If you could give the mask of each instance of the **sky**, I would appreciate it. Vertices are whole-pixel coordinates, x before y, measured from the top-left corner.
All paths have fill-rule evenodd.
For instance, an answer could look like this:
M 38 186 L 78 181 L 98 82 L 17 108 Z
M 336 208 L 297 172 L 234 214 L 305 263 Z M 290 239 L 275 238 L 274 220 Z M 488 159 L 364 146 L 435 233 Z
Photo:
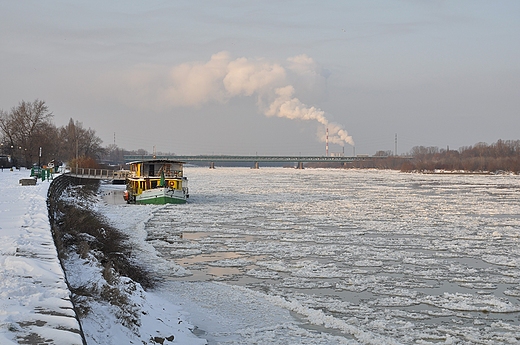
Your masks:
M 478 143 L 520 139 L 520 2 L 467 0 L 451 1 L 402 0 L 316 1 L 57 1 L 0 1 L 0 109 L 7 111 L 22 101 L 44 100 L 54 115 L 53 121 L 58 126 L 66 125 L 71 118 L 96 131 L 104 145 L 115 144 L 122 148 L 181 154 L 298 155 L 325 155 L 326 129 L 331 152 L 343 152 L 347 155 L 395 151 L 397 138 L 397 154 L 408 153 L 414 145 L 454 149 Z

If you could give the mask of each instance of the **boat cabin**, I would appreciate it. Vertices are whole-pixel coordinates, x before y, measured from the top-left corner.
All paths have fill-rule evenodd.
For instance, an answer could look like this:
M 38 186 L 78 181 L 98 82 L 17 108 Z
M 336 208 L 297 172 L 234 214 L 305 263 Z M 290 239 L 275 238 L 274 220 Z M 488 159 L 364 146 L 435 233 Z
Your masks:
M 153 159 L 155 160 L 149 160 L 130 162 L 130 172 L 127 181 L 127 195 L 124 200 L 144 203 L 148 201 L 151 203 L 156 203 L 185 201 L 188 196 L 187 178 L 183 176 L 183 166 L 184 162 L 169 160 Z M 164 192 L 164 196 L 159 194 Z
M 131 177 L 138 178 L 146 178 L 161 177 L 163 173 L 165 178 L 182 178 L 183 174 L 183 162 L 178 161 L 164 160 L 151 160 L 147 161 L 142 161 L 134 162 L 130 163 Z

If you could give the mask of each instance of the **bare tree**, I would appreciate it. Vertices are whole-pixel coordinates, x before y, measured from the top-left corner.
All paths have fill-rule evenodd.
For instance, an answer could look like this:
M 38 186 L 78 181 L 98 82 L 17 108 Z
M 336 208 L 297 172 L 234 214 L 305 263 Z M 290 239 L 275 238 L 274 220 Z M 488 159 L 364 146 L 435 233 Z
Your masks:
M 80 121 L 75 121 L 71 118 L 66 126 L 59 128 L 59 140 L 61 144 L 60 155 L 66 161 L 70 161 L 75 158 L 85 157 L 97 159 L 103 154 L 105 149 L 101 146 L 102 141 L 91 128 L 85 129 Z
M 18 106 L 12 108 L 10 112 L 0 111 L 0 131 L 2 135 L 2 142 L 13 157 L 17 165 L 23 164 L 29 166 L 35 163 L 39 160 L 40 146 L 47 156 L 42 158 L 48 158 L 49 140 L 45 140 L 54 126 L 51 122 L 53 115 L 49 110 L 45 102 L 38 99 L 32 102 L 21 101 Z

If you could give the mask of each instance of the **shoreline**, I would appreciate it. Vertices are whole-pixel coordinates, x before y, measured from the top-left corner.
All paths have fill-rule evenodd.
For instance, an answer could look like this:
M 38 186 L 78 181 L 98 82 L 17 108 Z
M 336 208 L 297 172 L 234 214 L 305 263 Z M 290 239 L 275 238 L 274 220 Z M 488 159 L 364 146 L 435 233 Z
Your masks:
M 18 180 L 28 177 L 30 170 L 23 169 L 13 171 L 5 170 L 0 173 L 0 187 L 3 193 L 0 203 L 0 344 L 31 344 L 35 343 L 58 344 L 86 344 L 70 296 L 65 274 L 62 268 L 51 232 L 46 202 L 50 181 L 39 181 L 34 186 L 21 186 Z
M 207 340 L 196 337 L 192 332 L 193 328 L 185 319 L 186 312 L 181 306 L 163 299 L 152 289 L 147 291 L 127 277 L 119 276 L 103 262 L 95 260 L 96 249 L 77 253 L 78 245 L 69 246 L 56 243 L 51 224 L 59 220 L 59 215 L 52 212 L 58 198 L 50 197 L 51 189 L 61 189 L 58 175 L 49 181 L 38 180 L 35 185 L 21 186 L 19 180 L 28 178 L 30 171 L 25 169 L 11 171 L 6 169 L 0 172 L 0 187 L 3 193 L 0 203 L 0 341 L 2 345 L 26 344 L 87 345 L 142 343 L 147 344 L 207 344 Z M 95 204 L 71 198 L 67 202 L 90 205 L 94 217 L 98 217 Z M 80 307 L 73 301 L 78 298 L 84 302 Z M 81 238 L 91 238 L 86 234 L 76 234 Z M 95 299 L 103 294 L 104 299 Z M 96 229 L 102 234 L 104 229 Z

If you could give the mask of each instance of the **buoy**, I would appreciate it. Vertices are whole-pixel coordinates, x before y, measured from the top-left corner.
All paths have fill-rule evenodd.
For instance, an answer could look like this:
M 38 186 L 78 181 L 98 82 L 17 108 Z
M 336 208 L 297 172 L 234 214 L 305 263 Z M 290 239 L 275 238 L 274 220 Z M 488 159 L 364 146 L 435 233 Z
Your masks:
M 126 191 L 125 189 L 124 194 L 123 196 L 125 201 L 128 201 L 129 199 L 129 194 L 127 190 Z

